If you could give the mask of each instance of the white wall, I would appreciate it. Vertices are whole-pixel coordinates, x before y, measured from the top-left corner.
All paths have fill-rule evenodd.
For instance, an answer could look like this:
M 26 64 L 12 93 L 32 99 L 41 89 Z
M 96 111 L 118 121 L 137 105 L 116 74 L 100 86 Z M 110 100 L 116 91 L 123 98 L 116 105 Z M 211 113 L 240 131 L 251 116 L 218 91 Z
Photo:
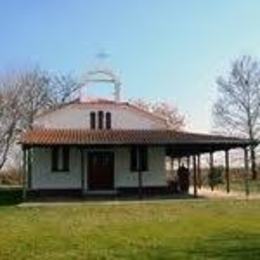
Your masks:
M 164 162 L 165 156 L 164 148 L 158 147 L 152 147 L 148 149 L 148 158 L 149 162 L 148 167 L 149 167 L 147 172 L 143 172 L 143 185 L 148 187 L 149 186 L 162 186 L 166 185 L 166 175 L 165 166 Z M 115 183 L 116 187 L 138 187 L 138 172 L 134 172 L 130 171 L 130 155 L 129 148 L 120 148 L 115 151 Z
M 79 148 L 71 148 L 70 155 L 70 172 L 51 172 L 51 150 L 48 148 L 34 148 L 32 167 L 32 189 L 81 189 L 81 165 Z M 114 149 L 115 155 L 114 180 L 115 188 L 124 187 L 138 187 L 138 172 L 130 172 L 130 153 L 129 148 L 125 147 L 126 148 L 118 148 Z M 164 160 L 165 158 L 164 148 L 158 147 L 151 147 L 148 149 L 149 171 L 143 173 L 143 185 L 148 187 L 151 186 L 162 186 L 166 185 L 166 176 Z M 86 180 L 85 187 L 87 187 L 87 163 L 85 167 L 86 172 L 85 179 Z M 85 162 L 87 162 L 87 151 L 85 151 Z
M 164 121 L 154 118 L 147 114 L 142 112 L 138 112 L 134 109 L 123 104 L 121 105 L 113 105 L 105 104 L 101 106 L 93 104 L 72 104 L 65 107 L 47 114 L 43 116 L 36 118 L 34 126 L 38 127 L 53 128 L 71 128 L 90 129 L 90 112 L 92 111 L 97 112 L 101 110 L 105 112 L 110 112 L 112 116 L 112 128 L 115 129 L 163 129 L 167 127 Z M 98 121 L 96 117 L 96 122 Z
M 81 187 L 80 159 L 80 153 L 78 149 L 72 148 L 70 150 L 70 172 L 52 172 L 51 165 L 51 149 L 47 148 L 35 148 L 33 153 L 32 164 L 32 178 L 31 176 L 32 184 L 32 189 L 67 189 L 71 188 L 76 189 Z

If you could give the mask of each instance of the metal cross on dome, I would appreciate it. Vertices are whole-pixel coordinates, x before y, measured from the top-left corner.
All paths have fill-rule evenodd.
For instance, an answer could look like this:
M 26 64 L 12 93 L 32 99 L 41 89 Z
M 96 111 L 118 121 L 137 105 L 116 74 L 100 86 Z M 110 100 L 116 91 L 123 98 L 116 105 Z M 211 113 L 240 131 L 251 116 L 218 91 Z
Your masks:
M 114 87 L 114 91 L 113 93 L 115 101 L 118 102 L 120 101 L 121 83 L 118 76 L 111 70 L 113 69 L 106 68 L 101 65 L 96 68 L 92 70 L 89 70 L 86 75 L 86 79 L 84 81 L 85 84 L 104 83 L 108 83 L 113 85 Z M 109 56 L 106 51 L 101 51 L 96 54 L 97 59 L 101 60 L 102 61 L 108 58 Z
M 109 55 L 106 51 L 102 50 L 100 51 L 96 54 L 96 57 L 101 60 L 104 60 L 108 58 L 109 56 Z

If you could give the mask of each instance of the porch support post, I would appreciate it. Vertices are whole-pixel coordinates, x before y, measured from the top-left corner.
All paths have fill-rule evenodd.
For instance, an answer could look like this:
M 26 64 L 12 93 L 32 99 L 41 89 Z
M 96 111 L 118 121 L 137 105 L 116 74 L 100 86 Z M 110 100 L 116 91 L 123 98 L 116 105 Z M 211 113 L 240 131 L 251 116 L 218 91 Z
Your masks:
M 27 179 L 28 175 L 27 168 L 28 164 L 27 166 L 27 148 L 25 147 L 22 148 L 23 152 L 23 195 L 22 193 L 23 200 L 24 202 L 27 198 Z
M 209 155 L 209 159 L 210 159 L 209 164 L 210 168 L 209 166 L 209 174 L 212 174 L 214 169 L 214 155 L 212 151 L 211 151 Z M 212 184 L 210 185 L 211 187 L 212 192 L 214 189 L 214 187 Z
M 249 170 L 248 155 L 248 149 L 246 146 L 244 149 L 244 160 L 245 174 L 244 178 L 245 182 L 245 193 L 248 198 L 250 192 L 249 189 Z
M 225 170 L 226 186 L 226 190 L 228 194 L 230 191 L 230 178 L 229 163 L 229 150 L 225 150 Z
M 174 175 L 174 158 L 172 155 L 170 158 L 170 174 L 172 178 Z
M 137 158 L 138 174 L 138 189 L 139 199 L 142 199 L 143 197 L 143 179 L 141 167 L 140 152 L 140 148 L 138 145 L 137 150 Z
M 31 189 L 32 179 L 32 148 L 29 148 L 28 151 L 27 156 L 28 164 L 28 168 L 27 172 L 28 170 L 27 176 L 28 174 L 27 179 L 27 188 L 30 189 Z
M 139 195 L 139 199 L 142 199 L 143 197 L 143 182 L 142 178 L 143 180 L 142 175 L 142 171 L 139 170 L 138 173 L 138 179 L 139 193 L 138 191 Z
M 194 194 L 194 198 L 197 198 L 197 175 L 196 171 L 197 173 L 196 160 L 196 155 L 194 155 L 193 158 L 193 180 Z
M 200 160 L 201 162 L 200 154 L 198 154 L 197 159 L 198 159 L 198 163 L 197 167 L 198 173 L 197 171 L 198 175 L 198 188 L 201 189 L 202 182 L 201 175 L 201 169 L 200 164 L 201 166 Z
M 178 157 L 178 168 L 180 168 L 181 164 L 181 157 Z
M 214 156 L 213 152 L 210 152 L 210 163 L 209 161 L 210 165 L 210 170 L 212 171 L 214 167 Z
M 190 169 L 190 156 L 187 156 L 187 167 L 189 171 Z
M 85 164 L 84 149 L 82 148 L 80 148 L 81 166 L 81 191 L 83 197 L 85 194 Z

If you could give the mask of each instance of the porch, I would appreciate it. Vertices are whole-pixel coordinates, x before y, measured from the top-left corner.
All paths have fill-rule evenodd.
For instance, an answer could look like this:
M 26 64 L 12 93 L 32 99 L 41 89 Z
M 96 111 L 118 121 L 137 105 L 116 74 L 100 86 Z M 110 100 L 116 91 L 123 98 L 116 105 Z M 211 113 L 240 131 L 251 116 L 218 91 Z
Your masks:
M 28 191 L 44 191 L 52 193 L 56 191 L 73 192 L 83 195 L 93 195 L 101 193 L 106 196 L 123 194 L 130 195 L 137 195 L 141 199 L 144 195 L 161 194 L 170 194 L 165 172 L 165 157 L 170 158 L 171 162 L 185 158 L 187 167 L 192 172 L 191 177 L 193 185 L 193 196 L 198 197 L 198 187 L 200 184 L 200 156 L 205 153 L 209 154 L 210 166 L 211 171 L 214 167 L 214 152 L 219 151 L 224 151 L 225 155 L 225 168 L 226 188 L 228 193 L 230 191 L 229 168 L 230 170 L 229 153 L 230 150 L 239 148 L 244 150 L 244 164 L 246 175 L 244 180 L 248 180 L 248 148 L 251 144 L 248 140 L 221 136 L 205 135 L 171 131 L 169 130 L 108 130 L 99 131 L 79 130 L 54 130 L 38 129 L 27 132 L 21 139 L 24 155 L 24 182 L 23 197 L 26 199 Z M 73 172 L 71 176 L 78 176 L 77 181 L 67 189 L 61 189 L 59 184 L 65 181 L 68 176 L 61 174 L 60 180 L 51 177 L 50 182 L 41 188 L 33 186 L 33 176 L 39 171 L 34 167 L 35 163 L 35 151 L 38 150 L 43 152 L 49 159 L 43 161 L 44 172 L 50 172 L 50 162 L 51 150 L 58 147 L 66 147 L 73 150 L 78 161 L 72 161 L 73 165 Z M 144 153 L 144 148 L 149 150 L 149 171 L 143 163 Z M 131 149 L 135 149 L 134 169 L 131 169 Z M 97 154 L 103 154 L 100 158 L 93 159 Z M 105 184 L 103 178 L 107 178 Z M 59 185 L 58 190 L 54 186 Z M 103 176 L 100 180 L 98 176 Z M 98 172 L 104 174 L 95 174 Z M 100 160 L 103 155 L 104 158 Z M 45 170 L 49 167 L 48 171 Z

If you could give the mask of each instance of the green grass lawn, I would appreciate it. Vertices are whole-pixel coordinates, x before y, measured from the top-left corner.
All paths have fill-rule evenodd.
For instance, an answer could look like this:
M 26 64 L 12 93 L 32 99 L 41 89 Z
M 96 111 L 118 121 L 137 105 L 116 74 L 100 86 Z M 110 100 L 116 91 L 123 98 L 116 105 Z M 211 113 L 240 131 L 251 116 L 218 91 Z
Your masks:
M 177 200 L 173 201 L 152 202 L 139 204 L 130 202 L 118 205 L 91 204 L 33 208 L 20 208 L 16 206 L 0 206 L 0 259 L 115 259 L 246 259 L 260 259 L 260 201 L 196 201 L 192 200 L 186 201 Z

